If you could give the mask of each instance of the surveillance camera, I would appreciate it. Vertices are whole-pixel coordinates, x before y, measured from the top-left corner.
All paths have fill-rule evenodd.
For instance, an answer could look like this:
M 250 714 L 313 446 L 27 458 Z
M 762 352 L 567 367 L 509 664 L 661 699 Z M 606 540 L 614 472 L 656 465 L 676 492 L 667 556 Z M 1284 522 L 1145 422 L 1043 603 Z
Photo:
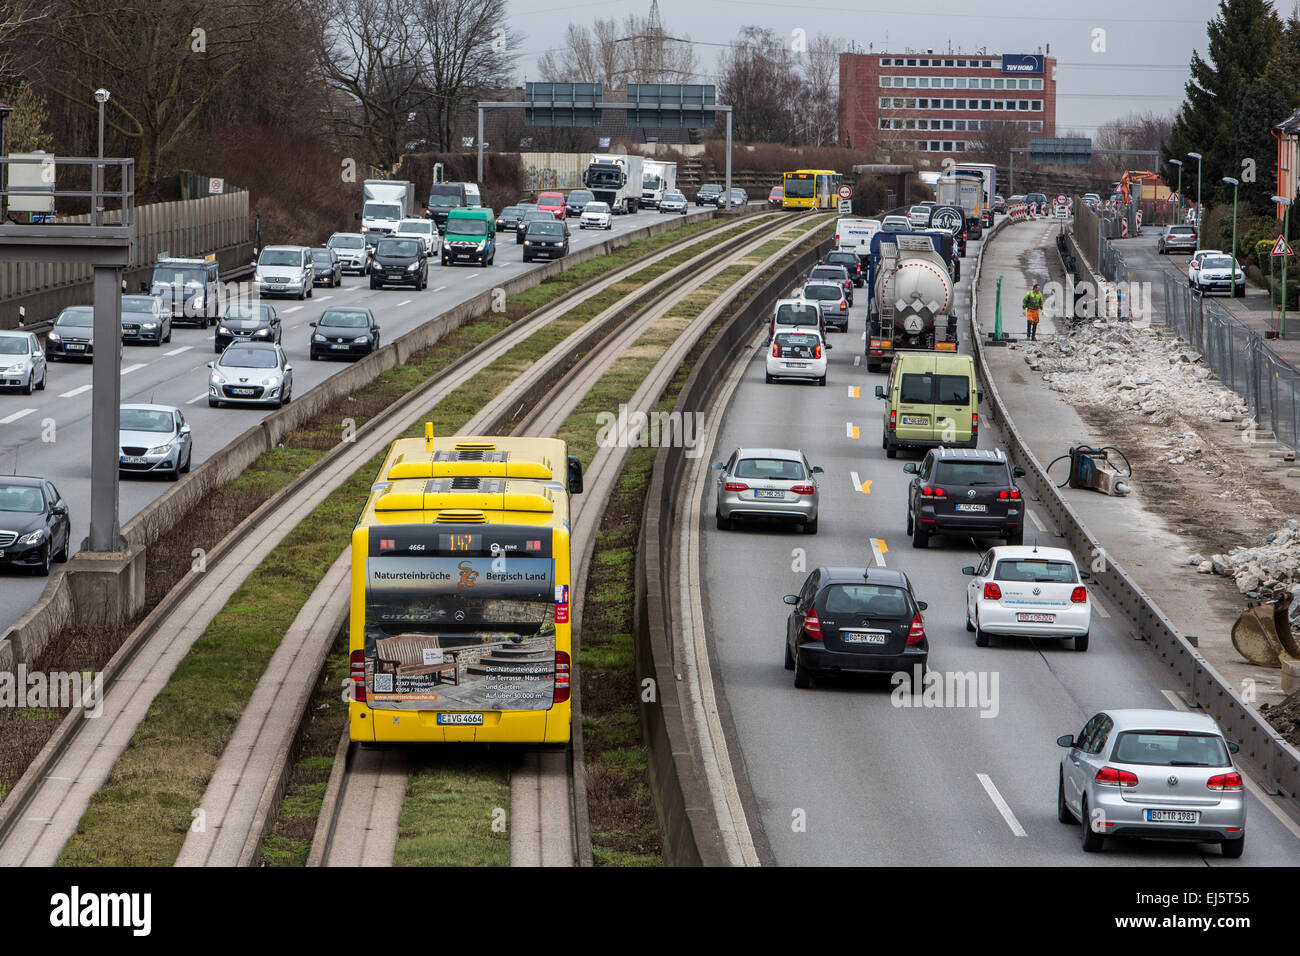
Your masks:
M 108 102 L 111 94 L 107 89 L 101 88 L 95 91 L 94 96 L 97 102 L 102 104 Z

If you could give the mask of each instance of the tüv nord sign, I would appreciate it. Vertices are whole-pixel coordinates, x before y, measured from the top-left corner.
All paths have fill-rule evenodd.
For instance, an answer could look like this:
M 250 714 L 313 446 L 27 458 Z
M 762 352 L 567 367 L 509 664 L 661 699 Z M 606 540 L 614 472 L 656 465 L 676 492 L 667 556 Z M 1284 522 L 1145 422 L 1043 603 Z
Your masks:
M 1043 74 L 1045 70 L 1044 61 L 1044 56 L 1039 54 L 1003 54 L 1001 60 L 1003 73 L 1032 74 Z

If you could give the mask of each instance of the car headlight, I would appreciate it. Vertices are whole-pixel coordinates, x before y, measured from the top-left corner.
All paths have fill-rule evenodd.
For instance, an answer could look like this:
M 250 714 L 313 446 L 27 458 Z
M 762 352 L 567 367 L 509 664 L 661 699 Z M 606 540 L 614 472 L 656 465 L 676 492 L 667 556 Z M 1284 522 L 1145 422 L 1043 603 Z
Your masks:
M 280 380 L 279 376 L 271 376 L 263 381 L 264 387 L 274 387 L 280 385 Z
M 254 335 L 259 336 L 266 336 L 270 334 L 270 330 L 265 328 L 258 328 L 254 333 Z
M 224 335 L 229 335 L 233 334 L 229 328 L 224 326 L 219 326 L 218 330 L 219 334 Z
M 210 385 L 219 386 L 225 384 L 225 380 L 223 376 L 218 373 L 214 370 L 210 376 Z
M 20 538 L 18 543 L 28 545 L 41 543 L 47 532 L 42 528 Z
M 142 329 L 154 329 L 158 327 L 158 323 L 154 322 L 149 322 L 145 323 L 142 323 Z
M 150 449 L 146 454 L 151 456 L 158 455 L 163 455 L 169 452 L 173 447 L 172 443 L 162 445 Z
M 49 341 L 57 342 L 61 341 L 61 337 L 58 333 L 54 331 L 50 331 L 47 337 Z
M 313 335 L 313 342 L 326 342 L 327 340 L 323 334 L 317 333 Z
M 419 266 L 418 259 L 416 262 L 412 262 L 407 268 L 406 271 L 411 272 L 416 271 Z
M 361 335 L 354 339 L 355 344 L 368 344 L 369 340 L 369 335 Z
M 523 244 L 527 246 L 532 244 L 532 240 L 525 240 Z

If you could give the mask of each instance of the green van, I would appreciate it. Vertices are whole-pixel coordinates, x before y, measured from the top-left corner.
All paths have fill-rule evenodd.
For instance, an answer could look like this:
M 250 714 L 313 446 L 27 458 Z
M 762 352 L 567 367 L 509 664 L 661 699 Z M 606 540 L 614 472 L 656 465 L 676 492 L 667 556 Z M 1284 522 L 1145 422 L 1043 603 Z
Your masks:
M 887 386 L 876 386 L 875 395 L 887 403 L 883 418 L 882 446 L 888 458 L 895 458 L 899 447 L 925 448 L 942 446 L 953 448 L 975 448 L 978 444 L 978 392 L 973 357 L 946 352 L 900 351 L 893 357 Z
M 441 260 L 443 266 L 464 260 L 477 262 L 484 267 L 492 265 L 495 255 L 496 218 L 492 209 L 485 207 L 468 207 L 449 209 L 443 237 Z

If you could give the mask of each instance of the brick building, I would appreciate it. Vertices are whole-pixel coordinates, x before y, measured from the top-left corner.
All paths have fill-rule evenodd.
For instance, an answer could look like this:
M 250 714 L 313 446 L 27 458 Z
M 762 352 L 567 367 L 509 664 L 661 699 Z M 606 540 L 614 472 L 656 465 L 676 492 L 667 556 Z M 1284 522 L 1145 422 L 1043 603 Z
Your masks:
M 938 164 L 945 156 L 962 160 L 968 151 L 976 150 L 988 123 L 1014 122 L 1030 137 L 1055 137 L 1056 128 L 1056 59 L 1042 54 L 942 54 L 915 52 L 900 53 L 841 54 L 839 60 L 840 94 L 840 128 L 845 146 L 888 153 L 925 153 Z

